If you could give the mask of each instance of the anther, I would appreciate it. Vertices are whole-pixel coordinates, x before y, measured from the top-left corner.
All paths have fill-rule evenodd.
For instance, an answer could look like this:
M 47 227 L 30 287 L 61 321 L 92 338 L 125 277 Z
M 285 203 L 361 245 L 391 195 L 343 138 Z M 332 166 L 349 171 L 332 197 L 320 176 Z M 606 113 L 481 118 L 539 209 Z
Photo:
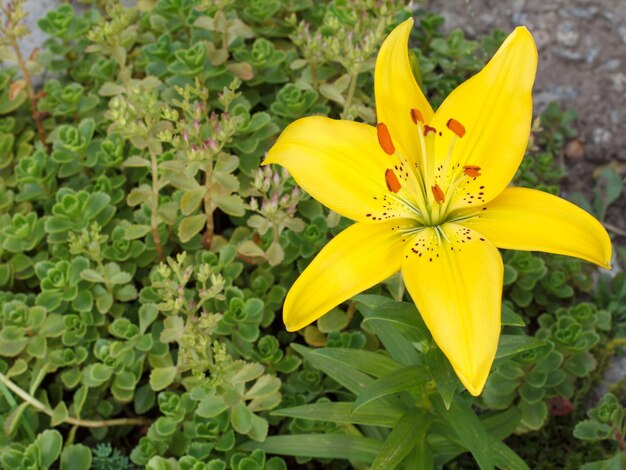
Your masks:
M 418 121 L 423 124 L 424 124 L 424 119 L 422 113 L 417 109 L 414 108 L 410 110 L 411 117 L 414 124 L 417 124 Z
M 463 171 L 466 176 L 475 177 L 481 176 L 480 172 L 481 168 L 480 166 L 470 165 L 466 165 L 463 167 Z
M 435 185 L 431 187 L 432 192 L 436 202 L 439 204 L 445 202 L 445 196 L 438 184 L 435 184 Z
M 423 132 L 424 136 L 427 136 L 429 132 L 432 132 L 436 134 L 436 128 L 426 125 L 424 126 L 424 130 Z
M 392 141 L 390 134 L 386 125 L 382 122 L 377 125 L 377 130 L 378 140 L 380 145 L 384 152 L 392 156 L 395 152 L 395 148 Z
M 459 137 L 462 138 L 465 134 L 466 131 L 464 127 L 460 122 L 452 118 L 447 121 L 446 126 L 454 133 Z
M 396 193 L 400 190 L 401 186 L 395 174 L 392 169 L 387 169 L 385 173 L 385 177 L 387 188 L 391 191 L 395 193 Z

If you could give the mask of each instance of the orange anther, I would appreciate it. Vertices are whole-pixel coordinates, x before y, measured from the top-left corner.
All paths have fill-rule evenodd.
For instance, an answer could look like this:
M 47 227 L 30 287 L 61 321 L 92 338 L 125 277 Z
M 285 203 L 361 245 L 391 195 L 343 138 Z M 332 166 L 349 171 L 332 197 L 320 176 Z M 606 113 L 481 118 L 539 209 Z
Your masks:
M 386 184 L 389 190 L 395 193 L 397 193 L 401 188 L 400 182 L 398 180 L 395 174 L 392 169 L 387 169 L 385 173 L 385 176 Z
M 382 122 L 377 125 L 377 130 L 378 140 L 381 147 L 388 155 L 393 155 L 395 152 L 395 148 L 392 141 L 390 134 L 386 125 Z
M 463 125 L 458 121 L 454 119 L 449 119 L 446 124 L 449 129 L 458 136 L 462 138 L 465 134 L 466 131 Z
M 471 177 L 475 177 L 482 176 L 480 172 L 481 168 L 480 166 L 470 165 L 465 165 L 463 168 L 464 174 Z
M 440 204 L 444 202 L 445 200 L 445 196 L 438 184 L 435 184 L 435 185 L 431 187 L 432 192 L 436 202 Z
M 424 123 L 424 119 L 422 113 L 417 109 L 414 108 L 410 110 L 411 117 L 414 124 L 417 124 L 418 121 L 423 124 Z
M 423 132 L 424 136 L 427 136 L 429 132 L 430 132 L 436 133 L 436 128 L 426 125 L 424 126 L 424 130 Z

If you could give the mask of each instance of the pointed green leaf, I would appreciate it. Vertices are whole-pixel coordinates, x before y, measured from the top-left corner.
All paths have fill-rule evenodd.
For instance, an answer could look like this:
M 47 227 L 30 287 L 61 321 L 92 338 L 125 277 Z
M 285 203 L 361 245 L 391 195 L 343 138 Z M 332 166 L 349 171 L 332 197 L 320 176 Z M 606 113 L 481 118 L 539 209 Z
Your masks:
M 272 411 L 272 415 L 328 422 L 370 425 L 385 427 L 394 427 L 402 414 L 399 409 L 391 407 L 386 404 L 372 403 L 363 406 L 357 411 L 352 411 L 353 402 L 319 402 L 300 406 Z
M 400 462 L 408 455 L 418 442 L 423 441 L 432 421 L 431 415 L 423 410 L 416 408 L 412 408 L 406 411 L 406 412 L 393 429 L 384 442 L 380 451 L 372 465 L 370 470 L 391 470 L 397 467 Z
M 298 344 L 292 343 L 291 347 L 313 364 L 312 365 L 320 370 L 352 392 L 356 394 L 360 393 L 365 387 L 373 382 L 372 378 L 350 366 L 347 365 L 342 362 L 327 356 L 320 352 L 321 350 L 313 350 Z
M 542 340 L 535 337 L 524 335 L 508 335 L 504 334 L 500 336 L 498 349 L 496 355 L 496 359 L 498 359 L 514 355 L 524 351 L 534 349 L 545 345 L 546 343 Z
M 457 435 L 459 440 L 473 455 L 482 470 L 494 469 L 492 449 L 492 445 L 495 441 L 487 432 L 481 422 L 472 409 L 468 401 L 466 401 L 459 396 L 454 398 L 449 409 L 446 409 L 440 395 L 434 394 L 431 397 L 431 402 L 439 417 L 441 417 Z
M 435 382 L 438 391 L 445 405 L 446 409 L 450 407 L 450 404 L 454 396 L 456 390 L 460 383 L 448 359 L 437 346 L 433 346 L 426 352 L 426 363 Z
M 274 454 L 329 459 L 343 459 L 368 463 L 374 461 L 381 448 L 381 443 L 377 440 L 365 437 L 334 433 L 330 434 L 302 434 L 270 436 L 263 442 L 247 442 L 239 446 L 239 450 L 250 451 L 257 449 L 261 449 L 270 454 Z
M 391 372 L 391 373 L 381 377 L 365 388 L 358 396 L 353 407 L 354 411 L 371 402 L 385 396 L 405 391 L 408 392 L 415 388 L 423 385 L 430 380 L 431 376 L 425 367 L 410 366 Z

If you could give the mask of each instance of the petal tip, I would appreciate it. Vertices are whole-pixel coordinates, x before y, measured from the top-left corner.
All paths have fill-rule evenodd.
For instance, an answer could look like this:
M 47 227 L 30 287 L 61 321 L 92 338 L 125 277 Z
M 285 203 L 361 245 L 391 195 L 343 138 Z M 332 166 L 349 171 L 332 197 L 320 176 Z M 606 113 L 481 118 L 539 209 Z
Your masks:
M 481 374 L 476 374 L 472 377 L 468 377 L 456 370 L 457 375 L 464 386 L 471 395 L 476 397 L 480 395 L 484 388 L 489 374 L 479 373 Z

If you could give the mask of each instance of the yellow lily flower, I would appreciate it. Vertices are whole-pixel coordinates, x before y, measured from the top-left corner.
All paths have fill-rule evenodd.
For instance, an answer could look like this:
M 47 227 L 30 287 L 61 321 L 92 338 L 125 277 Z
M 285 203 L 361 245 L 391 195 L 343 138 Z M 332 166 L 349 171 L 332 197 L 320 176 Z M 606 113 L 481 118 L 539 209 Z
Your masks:
M 294 283 L 287 296 L 282 314 L 288 331 L 301 329 L 344 301 L 401 270 L 405 284 L 439 348 L 445 353 L 462 383 L 474 396 L 481 394 L 495 356 L 500 335 L 503 264 L 497 248 L 540 251 L 575 256 L 609 269 L 612 245 L 604 227 L 588 213 L 561 198 L 532 189 L 508 187 L 526 151 L 532 119 L 532 90 L 537 64 L 537 50 L 529 30 L 520 26 L 512 32 L 484 69 L 454 90 L 434 113 L 415 81 L 409 62 L 408 39 L 413 23 L 411 18 L 395 28 L 382 44 L 375 67 L 375 92 L 378 126 L 317 116 L 301 118 L 287 127 L 269 152 L 263 164 L 277 163 L 285 167 L 304 190 L 334 211 L 356 222 L 328 243 Z

